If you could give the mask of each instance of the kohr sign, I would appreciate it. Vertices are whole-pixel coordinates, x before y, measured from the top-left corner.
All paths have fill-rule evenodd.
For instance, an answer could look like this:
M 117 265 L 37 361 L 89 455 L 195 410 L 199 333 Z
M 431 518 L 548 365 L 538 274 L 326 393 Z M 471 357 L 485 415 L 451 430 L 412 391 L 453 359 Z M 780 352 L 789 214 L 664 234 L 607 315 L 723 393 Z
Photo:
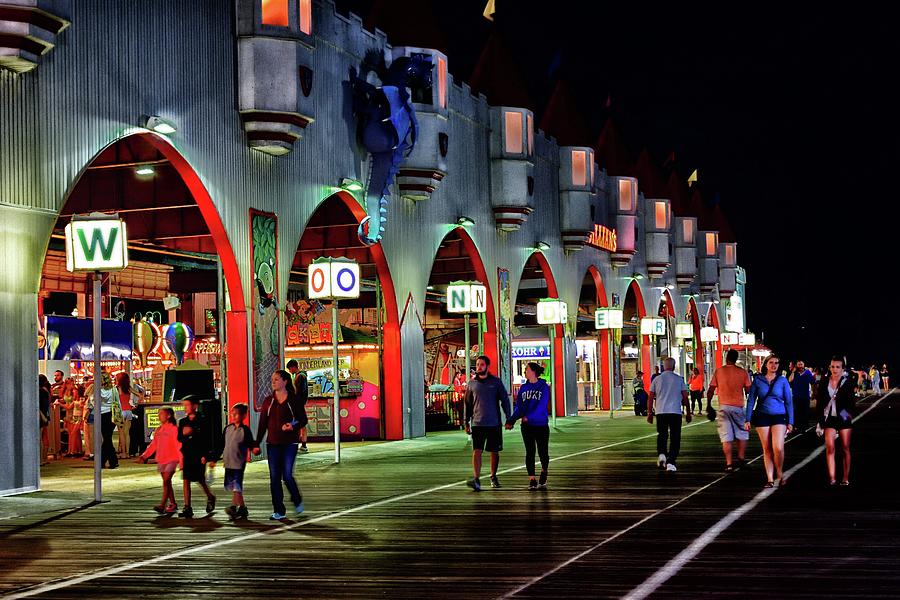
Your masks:
M 454 314 L 467 313 L 486 313 L 487 293 L 486 286 L 476 281 L 457 281 L 449 284 L 447 290 L 447 311 Z
M 120 271 L 128 266 L 127 232 L 125 223 L 114 215 L 93 215 L 88 217 L 75 217 L 65 228 L 66 254 L 66 267 L 69 272 L 86 271 Z
M 357 263 L 348 259 L 320 258 L 310 263 L 308 271 L 308 299 L 354 299 L 359 297 L 360 291 L 360 269 Z
M 549 358 L 550 354 L 550 349 L 549 345 L 525 345 L 523 346 L 513 346 L 511 350 L 511 355 L 513 359 Z

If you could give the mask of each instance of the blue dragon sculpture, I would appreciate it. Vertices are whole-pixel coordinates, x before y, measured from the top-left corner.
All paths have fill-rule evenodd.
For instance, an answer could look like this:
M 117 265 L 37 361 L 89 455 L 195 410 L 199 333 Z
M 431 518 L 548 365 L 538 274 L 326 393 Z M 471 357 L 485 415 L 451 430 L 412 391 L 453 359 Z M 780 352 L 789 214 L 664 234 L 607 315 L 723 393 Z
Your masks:
M 375 87 L 358 74 L 354 67 L 350 67 L 350 82 L 353 94 L 353 112 L 359 119 L 358 133 L 361 144 L 371 155 L 370 165 L 365 194 L 365 207 L 367 215 L 359 225 L 358 234 L 360 241 L 367 246 L 375 245 L 382 240 L 385 228 L 389 189 L 397 174 L 404 157 L 409 156 L 415 146 L 418 130 L 418 124 L 408 88 L 427 88 L 431 86 L 432 63 L 430 55 L 418 55 L 396 58 L 387 70 L 383 70 L 383 57 L 380 58 L 382 69 L 368 54 L 362 68 L 381 72 L 382 87 Z

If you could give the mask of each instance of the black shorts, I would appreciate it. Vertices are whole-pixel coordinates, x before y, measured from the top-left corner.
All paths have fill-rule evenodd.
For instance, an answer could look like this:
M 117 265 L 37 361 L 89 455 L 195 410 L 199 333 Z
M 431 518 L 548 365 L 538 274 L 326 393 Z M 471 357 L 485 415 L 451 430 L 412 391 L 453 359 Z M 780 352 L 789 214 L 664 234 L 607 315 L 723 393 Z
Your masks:
M 754 411 L 751 417 L 751 423 L 753 427 L 769 427 L 779 425 L 788 425 L 788 418 L 786 414 L 770 414 Z
M 502 451 L 503 447 L 502 427 L 498 426 L 471 426 L 473 449 L 491 452 L 497 452 Z
M 188 457 L 184 457 L 182 475 L 184 481 L 195 482 L 205 481 L 205 465 L 201 463 L 199 458 L 195 459 Z
M 241 493 L 243 492 L 243 481 L 245 469 L 244 468 L 236 469 L 225 468 L 224 473 L 224 488 L 229 491 Z
M 839 417 L 833 416 L 828 416 L 822 425 L 822 429 L 836 429 L 834 430 L 852 429 L 852 420 L 849 419 L 845 420 Z

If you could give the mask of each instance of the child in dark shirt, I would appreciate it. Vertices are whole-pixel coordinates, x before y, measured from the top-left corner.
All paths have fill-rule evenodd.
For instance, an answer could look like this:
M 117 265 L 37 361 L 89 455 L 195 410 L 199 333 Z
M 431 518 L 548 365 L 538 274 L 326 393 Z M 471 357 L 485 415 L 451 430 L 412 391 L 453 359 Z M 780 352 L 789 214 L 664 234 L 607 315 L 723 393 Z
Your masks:
M 205 430 L 205 424 L 198 413 L 199 399 L 195 396 L 186 396 L 183 401 L 185 416 L 178 423 L 178 439 L 181 445 L 183 468 L 183 481 L 184 509 L 178 516 L 190 519 L 194 515 L 191 504 L 191 482 L 199 483 L 207 498 L 206 513 L 210 514 L 214 511 L 216 499 L 206 482 L 205 475 L 205 465 L 214 466 L 214 451 L 211 438 Z
M 232 520 L 247 519 L 248 511 L 244 503 L 243 492 L 243 480 L 249 451 L 254 447 L 254 439 L 251 429 L 244 423 L 248 412 L 248 404 L 238 403 L 233 406 L 229 413 L 230 421 L 223 431 L 224 448 L 223 459 L 225 469 L 224 484 L 225 489 L 232 492 L 232 505 L 224 510 Z

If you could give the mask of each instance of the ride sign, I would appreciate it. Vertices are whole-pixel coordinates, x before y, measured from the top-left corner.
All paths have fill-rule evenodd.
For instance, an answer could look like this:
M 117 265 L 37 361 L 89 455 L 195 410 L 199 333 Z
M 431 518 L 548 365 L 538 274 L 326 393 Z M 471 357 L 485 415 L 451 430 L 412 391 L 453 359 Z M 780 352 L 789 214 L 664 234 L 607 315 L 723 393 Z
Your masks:
M 323 258 L 314 260 L 309 266 L 308 275 L 308 299 L 350 299 L 359 297 L 360 289 L 360 269 L 357 263 L 346 259 Z
M 125 222 L 114 215 L 97 214 L 86 217 L 75 217 L 65 228 L 66 254 L 66 267 L 69 272 L 86 271 L 116 271 L 124 269 L 128 266 L 127 234 Z

